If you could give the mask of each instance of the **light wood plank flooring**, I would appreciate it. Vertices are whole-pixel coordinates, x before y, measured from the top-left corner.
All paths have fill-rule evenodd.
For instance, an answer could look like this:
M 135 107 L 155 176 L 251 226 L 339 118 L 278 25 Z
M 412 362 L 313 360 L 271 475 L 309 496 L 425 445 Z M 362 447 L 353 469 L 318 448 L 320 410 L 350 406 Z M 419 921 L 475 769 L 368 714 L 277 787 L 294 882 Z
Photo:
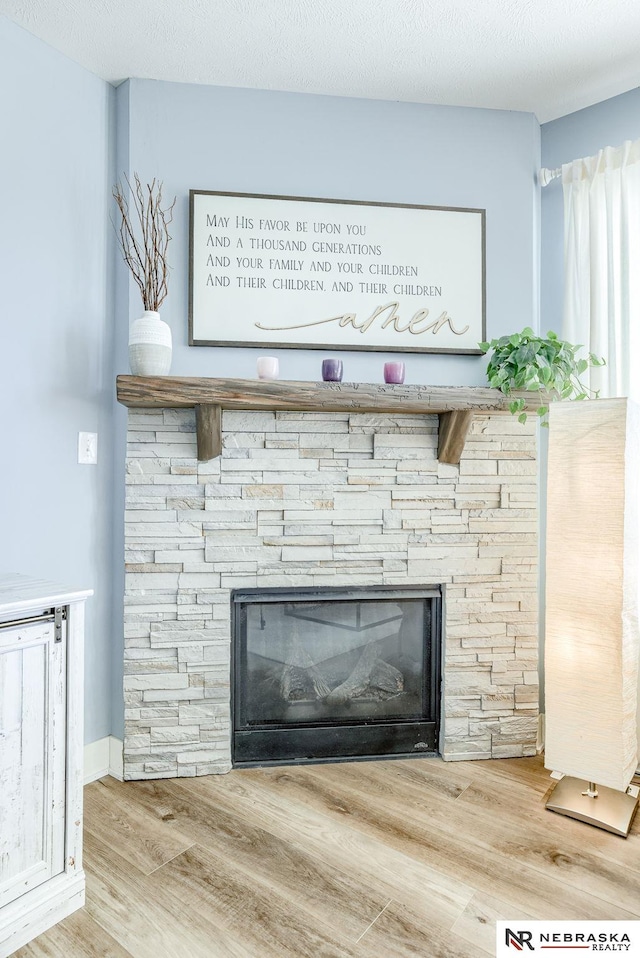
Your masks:
M 342 958 L 474 958 L 494 954 L 494 924 L 497 919 L 640 919 L 640 815 L 626 840 L 544 810 L 544 798 L 551 784 L 540 758 L 449 764 L 433 759 L 238 770 L 226 776 L 133 783 L 106 778 L 86 788 L 85 862 L 87 873 L 87 907 L 17 952 L 17 958 Z

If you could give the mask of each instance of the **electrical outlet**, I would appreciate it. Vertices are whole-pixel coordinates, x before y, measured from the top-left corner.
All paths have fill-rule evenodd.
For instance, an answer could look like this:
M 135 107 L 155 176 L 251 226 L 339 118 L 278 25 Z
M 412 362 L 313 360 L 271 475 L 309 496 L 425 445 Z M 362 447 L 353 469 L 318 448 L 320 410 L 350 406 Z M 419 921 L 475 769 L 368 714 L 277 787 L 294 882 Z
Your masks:
M 89 432 L 79 432 L 78 437 L 78 463 L 83 464 L 97 464 L 97 454 L 98 434 Z

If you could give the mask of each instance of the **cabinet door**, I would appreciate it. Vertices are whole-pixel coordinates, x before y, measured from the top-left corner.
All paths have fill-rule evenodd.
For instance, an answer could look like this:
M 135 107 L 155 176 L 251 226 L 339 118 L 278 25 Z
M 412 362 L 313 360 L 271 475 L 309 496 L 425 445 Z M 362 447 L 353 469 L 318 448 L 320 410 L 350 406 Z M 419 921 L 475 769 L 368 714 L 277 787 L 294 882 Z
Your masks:
M 65 658 L 66 636 L 63 630 L 63 642 L 55 642 L 53 620 L 20 626 L 0 628 L 0 907 L 64 870 L 65 760 L 65 723 L 66 719 Z

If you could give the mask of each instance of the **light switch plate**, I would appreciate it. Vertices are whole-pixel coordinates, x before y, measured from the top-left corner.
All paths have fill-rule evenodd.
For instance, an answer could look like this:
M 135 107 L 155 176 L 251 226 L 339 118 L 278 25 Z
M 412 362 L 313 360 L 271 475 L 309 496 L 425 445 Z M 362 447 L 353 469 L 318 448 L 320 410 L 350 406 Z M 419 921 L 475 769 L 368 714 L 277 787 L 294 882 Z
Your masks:
M 90 432 L 79 432 L 78 437 L 78 463 L 83 464 L 97 464 L 97 454 L 98 434 Z

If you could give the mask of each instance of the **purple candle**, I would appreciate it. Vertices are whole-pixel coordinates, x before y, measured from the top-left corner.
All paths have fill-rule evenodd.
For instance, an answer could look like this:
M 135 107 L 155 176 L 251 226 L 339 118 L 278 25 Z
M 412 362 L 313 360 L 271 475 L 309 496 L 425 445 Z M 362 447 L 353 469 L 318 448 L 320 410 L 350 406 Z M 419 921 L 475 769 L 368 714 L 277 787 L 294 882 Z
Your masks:
M 396 384 L 400 384 L 404 383 L 405 373 L 405 364 L 400 361 L 391 361 L 384 364 L 384 379 L 385 383 Z
M 322 361 L 322 375 L 323 381 L 339 382 L 342 380 L 343 370 L 343 364 L 341 360 L 332 358 L 327 358 Z

